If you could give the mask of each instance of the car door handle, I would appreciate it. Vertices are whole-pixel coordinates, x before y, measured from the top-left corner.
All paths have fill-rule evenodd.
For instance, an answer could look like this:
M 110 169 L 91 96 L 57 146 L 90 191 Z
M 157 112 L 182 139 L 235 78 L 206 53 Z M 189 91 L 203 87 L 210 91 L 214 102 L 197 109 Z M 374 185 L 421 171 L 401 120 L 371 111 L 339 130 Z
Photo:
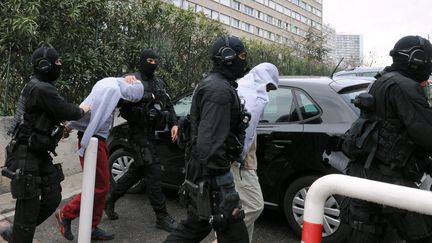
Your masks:
M 272 142 L 276 148 L 282 149 L 280 148 L 285 148 L 286 145 L 290 145 L 292 144 L 292 140 L 272 140 Z

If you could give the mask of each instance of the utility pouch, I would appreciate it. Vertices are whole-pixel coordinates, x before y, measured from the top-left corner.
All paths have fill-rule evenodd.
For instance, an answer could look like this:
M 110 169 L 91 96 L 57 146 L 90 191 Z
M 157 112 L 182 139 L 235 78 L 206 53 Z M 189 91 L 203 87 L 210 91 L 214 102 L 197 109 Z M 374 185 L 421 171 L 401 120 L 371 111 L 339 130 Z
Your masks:
M 50 137 L 44 134 L 43 134 L 35 132 L 31 134 L 28 140 L 28 145 L 30 150 L 38 152 L 45 152 L 50 150 L 52 146 L 50 145 L 52 144 L 51 139 Z
M 17 145 L 16 140 L 12 140 L 6 145 L 5 150 L 5 159 L 4 157 L 5 165 L 4 163 L 5 168 L 10 166 L 11 162 L 12 159 L 13 161 L 13 157 L 12 154 L 15 149 L 16 145 Z
M 11 193 L 13 198 L 16 199 L 28 199 L 36 197 L 40 195 L 41 191 L 38 185 L 39 183 L 40 185 L 40 177 L 35 177 L 29 174 L 24 174 L 21 170 L 17 170 L 14 175 L 13 179 L 11 181 Z
M 241 154 L 243 150 L 243 144 L 239 139 L 238 137 L 232 134 L 230 134 L 226 140 L 225 144 L 226 150 L 226 154 L 230 162 L 237 161 L 242 161 L 241 156 Z
M 372 152 L 371 144 L 374 144 L 373 137 L 374 133 L 378 133 L 376 127 L 377 127 L 378 121 L 360 117 L 352 124 L 349 130 L 345 133 L 344 137 L 344 141 L 341 146 L 343 153 L 351 159 L 355 159 L 365 157 Z
M 59 163 L 53 165 L 56 170 L 57 174 L 58 180 L 59 183 L 64 180 L 64 174 L 62 169 L 62 165 Z
M 135 163 L 139 166 L 141 166 L 145 167 L 150 165 L 153 163 L 153 159 L 151 151 L 149 148 L 150 147 L 144 147 L 140 145 L 136 144 L 133 144 L 133 150 L 135 155 L 134 162 Z
M 202 181 L 197 184 L 195 184 L 187 180 L 185 180 L 185 184 L 190 192 L 191 197 L 192 199 L 195 203 L 196 204 L 197 214 L 200 220 L 209 220 L 211 215 L 212 215 L 212 210 L 211 206 L 212 204 L 210 196 L 210 189 L 207 181 Z

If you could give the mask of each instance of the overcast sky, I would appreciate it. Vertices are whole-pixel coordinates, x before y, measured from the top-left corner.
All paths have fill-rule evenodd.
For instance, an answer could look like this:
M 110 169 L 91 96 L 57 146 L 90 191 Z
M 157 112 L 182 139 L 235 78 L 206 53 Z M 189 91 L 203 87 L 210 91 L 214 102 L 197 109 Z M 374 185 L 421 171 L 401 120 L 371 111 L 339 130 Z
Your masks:
M 428 38 L 432 41 L 432 0 L 323 0 L 323 23 L 328 24 L 336 30 L 336 33 L 355 34 L 359 34 L 363 36 L 364 49 L 363 53 L 365 57 L 370 57 L 371 52 L 377 61 L 376 66 L 383 66 L 391 64 L 391 58 L 387 55 L 397 41 L 397 40 L 406 35 L 419 35 L 423 37 Z

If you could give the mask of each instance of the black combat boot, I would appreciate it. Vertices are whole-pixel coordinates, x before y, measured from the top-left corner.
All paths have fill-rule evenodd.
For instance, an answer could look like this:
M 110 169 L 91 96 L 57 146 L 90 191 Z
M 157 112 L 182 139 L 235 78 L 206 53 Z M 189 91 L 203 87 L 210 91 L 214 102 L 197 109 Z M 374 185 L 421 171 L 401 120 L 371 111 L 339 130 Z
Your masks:
M 170 232 L 175 229 L 177 228 L 178 224 L 174 218 L 169 214 L 167 212 L 163 212 L 161 213 L 156 213 L 156 227 L 160 229 L 162 229 L 168 232 Z
M 116 201 L 120 198 L 120 196 L 112 192 L 109 192 L 107 195 L 105 203 L 105 207 L 104 209 L 105 213 L 110 220 L 117 220 L 119 217 L 117 213 L 115 211 L 115 205 Z

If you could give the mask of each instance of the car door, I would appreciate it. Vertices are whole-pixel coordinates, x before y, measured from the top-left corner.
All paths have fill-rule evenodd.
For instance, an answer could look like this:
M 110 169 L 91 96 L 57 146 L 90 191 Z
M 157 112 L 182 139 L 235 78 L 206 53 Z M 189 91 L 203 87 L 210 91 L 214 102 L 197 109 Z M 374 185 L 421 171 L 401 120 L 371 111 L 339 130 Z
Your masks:
M 290 173 L 296 170 L 298 160 L 297 156 L 302 144 L 298 141 L 302 140 L 303 126 L 300 121 L 300 114 L 294 96 L 294 90 L 292 87 L 280 86 L 278 90 L 269 92 L 269 101 L 263 113 L 257 128 L 257 147 L 258 169 L 258 174 L 264 197 L 267 202 L 278 202 L 277 190 L 278 184 L 285 175 L 285 173 Z
M 171 142 L 171 132 L 167 127 L 165 130 L 156 132 L 158 138 L 155 143 L 158 154 L 161 161 L 162 169 L 162 179 L 165 185 L 169 185 L 178 186 L 184 181 L 185 175 L 185 169 L 184 152 L 180 150 L 180 149 L 176 142 Z M 179 119 L 189 114 L 192 100 L 192 92 L 188 92 L 176 98 L 173 102 L 176 113 Z

